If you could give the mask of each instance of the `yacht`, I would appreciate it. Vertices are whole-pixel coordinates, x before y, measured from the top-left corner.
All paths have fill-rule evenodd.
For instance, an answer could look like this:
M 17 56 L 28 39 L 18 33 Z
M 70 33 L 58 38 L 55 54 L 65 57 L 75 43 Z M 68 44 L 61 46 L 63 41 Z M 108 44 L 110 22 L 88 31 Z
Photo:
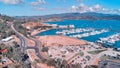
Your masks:
M 105 42 L 115 44 L 115 42 L 120 40 L 119 36 L 120 38 L 120 34 L 118 33 L 113 35 L 112 35 L 105 38 L 100 38 L 97 42 L 103 43 L 107 43 Z

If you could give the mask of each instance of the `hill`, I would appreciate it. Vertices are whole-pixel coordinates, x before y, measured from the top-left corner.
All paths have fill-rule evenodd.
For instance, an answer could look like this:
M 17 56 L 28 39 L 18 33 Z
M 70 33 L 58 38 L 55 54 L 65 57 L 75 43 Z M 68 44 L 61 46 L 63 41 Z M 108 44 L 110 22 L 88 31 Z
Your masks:
M 14 19 L 14 17 L 12 17 L 5 15 L 0 14 L 0 21 L 2 22 L 3 21 L 4 22 L 9 21 L 13 21 Z
M 120 20 L 120 15 L 108 14 L 97 13 L 91 12 L 87 12 L 89 13 L 67 13 L 59 14 L 55 14 L 40 16 L 16 16 L 17 19 L 22 19 L 31 20 L 35 19 L 33 20 L 42 20 L 47 21 L 45 20 L 49 21 L 53 21 L 66 20 L 79 20 L 83 19 L 90 20 Z

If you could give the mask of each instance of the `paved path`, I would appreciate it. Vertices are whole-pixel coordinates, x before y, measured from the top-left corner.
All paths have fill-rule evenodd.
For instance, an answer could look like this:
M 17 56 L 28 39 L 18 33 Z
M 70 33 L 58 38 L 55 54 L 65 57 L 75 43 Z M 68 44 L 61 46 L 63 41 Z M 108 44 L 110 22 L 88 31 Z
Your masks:
M 106 50 L 108 51 L 104 51 L 96 55 L 95 56 L 94 58 L 89 61 L 90 64 L 88 65 L 94 65 L 94 64 L 96 61 L 98 59 L 104 55 L 105 54 L 110 54 L 111 53 L 112 55 L 113 52 L 119 54 L 120 54 L 119 52 L 111 50 Z

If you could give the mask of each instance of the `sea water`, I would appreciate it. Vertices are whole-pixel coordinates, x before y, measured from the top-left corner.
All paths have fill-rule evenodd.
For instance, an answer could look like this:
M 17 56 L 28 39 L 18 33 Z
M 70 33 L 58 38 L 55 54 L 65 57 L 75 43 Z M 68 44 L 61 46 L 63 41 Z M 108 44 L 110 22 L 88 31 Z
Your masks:
M 50 24 L 65 25 L 75 25 L 75 29 L 78 28 L 92 28 L 98 30 L 106 29 L 110 31 L 103 33 L 90 36 L 86 37 L 79 38 L 85 40 L 92 42 L 96 42 L 96 41 L 100 39 L 98 38 L 102 38 L 110 36 L 117 33 L 120 33 L 120 20 L 63 20 L 65 21 L 53 22 L 46 22 Z M 52 29 L 38 34 L 39 35 L 43 35 L 41 36 L 46 35 L 56 35 L 56 31 L 62 31 L 62 29 Z M 118 44 L 117 42 L 117 47 L 120 47 L 120 43 Z M 67 36 L 70 36 L 72 34 L 67 34 Z M 83 31 L 82 33 L 84 33 Z

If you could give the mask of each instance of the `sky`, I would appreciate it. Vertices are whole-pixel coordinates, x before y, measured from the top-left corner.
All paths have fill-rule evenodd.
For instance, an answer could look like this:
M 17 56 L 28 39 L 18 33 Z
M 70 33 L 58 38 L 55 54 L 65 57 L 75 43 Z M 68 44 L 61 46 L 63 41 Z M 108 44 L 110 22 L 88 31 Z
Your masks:
M 41 15 L 56 14 L 65 13 L 78 12 L 78 13 L 93 12 L 103 13 L 112 14 L 120 14 L 120 0 L 0 0 L 0 13 L 3 14 L 11 16 L 37 16 Z

